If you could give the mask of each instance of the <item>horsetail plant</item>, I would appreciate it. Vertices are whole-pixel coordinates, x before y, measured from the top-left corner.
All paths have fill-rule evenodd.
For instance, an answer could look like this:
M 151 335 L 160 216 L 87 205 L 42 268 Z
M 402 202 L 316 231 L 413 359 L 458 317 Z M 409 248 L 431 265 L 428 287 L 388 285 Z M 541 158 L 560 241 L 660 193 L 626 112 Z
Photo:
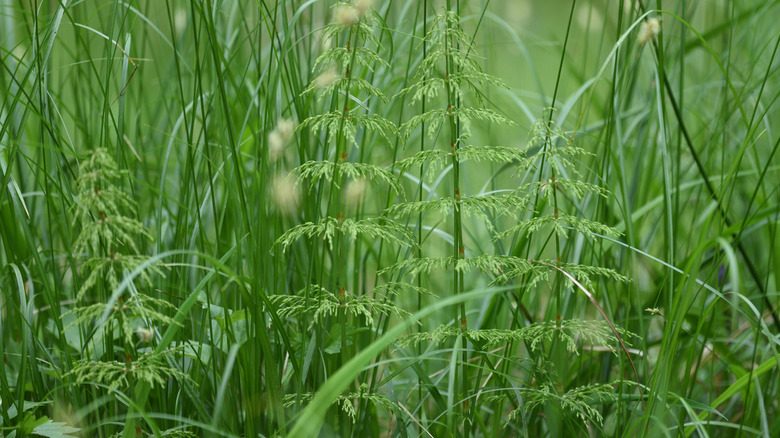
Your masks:
M 300 352 L 302 359 L 311 347 L 306 340 L 313 338 L 317 352 L 306 382 L 300 375 L 298 385 L 316 390 L 325 379 L 348 360 L 357 326 L 372 325 L 376 315 L 404 317 L 409 314 L 384 298 L 397 294 L 397 290 L 379 285 L 368 291 L 357 274 L 362 267 L 350 262 L 358 240 L 371 245 L 381 240 L 400 246 L 412 245 L 412 237 L 406 228 L 385 218 L 361 218 L 361 209 L 352 208 L 368 182 L 385 184 L 395 191 L 401 190 L 392 173 L 378 165 L 357 161 L 360 139 L 369 136 L 388 142 L 398 132 L 395 124 L 375 113 L 364 103 L 372 99 L 387 102 L 386 95 L 363 76 L 378 66 L 389 67 L 377 51 L 381 45 L 372 28 L 374 16 L 367 1 L 360 0 L 353 3 L 340 3 L 334 6 L 334 21 L 325 26 L 322 35 L 326 48 L 314 64 L 320 73 L 304 92 L 303 96 L 318 95 L 318 102 L 325 102 L 329 109 L 303 120 L 297 131 L 319 137 L 322 147 L 319 159 L 306 161 L 290 172 L 298 184 L 310 188 L 304 191 L 309 199 L 309 220 L 293 227 L 278 238 L 275 246 L 282 251 L 295 251 L 308 243 L 308 249 L 299 251 L 310 255 L 309 272 L 302 273 L 306 283 L 298 286 L 298 295 L 275 295 L 271 301 L 283 309 L 279 315 L 298 321 L 300 330 Z M 343 396 L 338 403 L 342 413 L 339 423 L 340 433 L 347 435 L 355 418 L 354 409 L 344 409 L 353 402 L 366 401 L 385 407 L 393 405 L 380 394 L 367 394 L 367 386 L 361 386 L 357 391 Z M 299 392 L 284 399 L 287 406 L 302 405 L 312 394 Z
M 493 270 L 496 284 L 517 283 L 520 290 L 531 291 L 539 283 L 547 283 L 552 291 L 552 305 L 555 321 L 532 322 L 529 326 L 506 331 L 509 337 L 522 335 L 530 327 L 542 327 L 549 345 L 548 354 L 539 354 L 538 338 L 523 339 L 538 365 L 546 364 L 547 372 L 533 377 L 531 391 L 520 405 L 509 413 L 507 421 L 521 416 L 527 420 L 535 408 L 546 407 L 547 425 L 554 433 L 559 433 L 562 423 L 573 418 L 563 415 L 567 411 L 586 424 L 603 422 L 603 418 L 598 411 L 589 407 L 589 401 L 616 401 L 614 387 L 621 383 L 633 386 L 634 382 L 621 380 L 607 384 L 569 388 L 568 373 L 571 354 L 578 352 L 572 341 L 572 330 L 579 339 L 617 354 L 616 343 L 625 355 L 635 378 L 639 378 L 629 352 L 627 340 L 636 335 L 614 326 L 589 290 L 598 276 L 604 281 L 627 282 L 626 277 L 609 268 L 563 261 L 564 245 L 571 245 L 579 235 L 592 240 L 598 235 L 615 236 L 619 234 L 615 229 L 599 222 L 580 217 L 577 209 L 581 200 L 589 196 L 607 197 L 608 191 L 598 186 L 580 181 L 575 165 L 578 158 L 588 153 L 574 144 L 574 136 L 566 133 L 552 121 L 551 113 L 536 122 L 531 129 L 527 149 L 531 153 L 527 165 L 536 171 L 534 180 L 521 185 L 513 192 L 530 210 L 528 217 L 496 235 L 497 240 L 512 236 L 512 255 L 505 257 L 500 269 Z M 605 321 L 586 321 L 566 318 L 566 304 L 577 291 L 583 292 L 603 317 Z M 546 260 L 542 257 L 531 258 L 527 255 L 532 250 L 541 255 L 552 252 L 554 260 Z M 541 245 L 532 249 L 533 235 L 540 238 Z M 520 327 L 522 323 L 516 320 L 513 325 Z M 565 289 L 573 293 L 564 295 Z M 552 241 L 553 249 L 547 248 Z M 519 256 L 525 251 L 526 257 Z
M 424 149 L 410 157 L 396 163 L 394 168 L 401 173 L 418 166 L 434 170 L 450 165 L 452 177 L 452 191 L 450 195 L 434 199 L 421 200 L 396 204 L 388 209 L 389 215 L 402 216 L 435 212 L 452 215 L 453 227 L 452 256 L 441 258 L 417 257 L 396 264 L 382 272 L 403 272 L 412 276 L 429 273 L 435 269 L 451 269 L 453 295 L 464 293 L 464 275 L 474 260 L 467 258 L 463 221 L 464 215 L 476 215 L 488 224 L 488 214 L 492 211 L 511 212 L 516 203 L 511 197 L 492 194 L 468 196 L 461 192 L 461 166 L 467 160 L 507 162 L 523 159 L 522 153 L 516 148 L 475 146 L 468 143 L 471 133 L 471 126 L 474 121 L 496 124 L 510 124 L 509 120 L 483 105 L 482 88 L 486 86 L 504 86 L 498 79 L 483 72 L 475 58 L 472 38 L 461 28 L 459 16 L 448 8 L 434 18 L 431 28 L 425 36 L 426 54 L 416 75 L 416 82 L 403 90 L 400 94 L 410 95 L 412 104 L 425 100 L 439 105 L 411 118 L 402 128 L 407 137 L 421 125 L 428 126 L 427 132 L 421 134 L 435 139 L 439 129 L 443 129 L 448 140 L 440 149 Z M 470 415 L 467 394 L 470 381 L 468 370 L 469 355 L 467 346 L 462 346 L 459 361 L 452 369 L 457 375 L 450 377 L 455 386 L 451 389 L 447 422 L 451 432 Z M 452 320 L 459 323 L 452 360 L 456 362 L 455 353 L 462 343 L 470 341 L 466 307 L 463 302 L 454 312 Z M 467 97 L 475 98 L 479 106 L 468 106 Z M 430 338 L 429 334 L 419 332 L 417 336 Z
M 448 163 L 452 178 L 451 196 L 396 204 L 388 210 L 391 215 L 404 216 L 422 213 L 452 214 L 453 255 L 446 257 L 422 257 L 401 261 L 382 272 L 404 272 L 410 276 L 429 275 L 433 270 L 450 269 L 452 273 L 452 288 L 455 295 L 464 293 L 466 274 L 476 270 L 490 277 L 492 285 L 507 284 L 521 277 L 520 289 L 531 290 L 541 283 L 561 281 L 556 271 L 562 270 L 584 283 L 590 284 L 590 278 L 595 275 L 621 281 L 626 278 L 610 269 L 573 263 L 563 264 L 557 251 L 555 261 L 540 261 L 515 255 L 487 254 L 470 257 L 464 237 L 463 216 L 470 215 L 477 217 L 497 242 L 510 235 L 540 233 L 545 225 L 552 227 L 557 248 L 570 229 L 588 234 L 596 233 L 614 235 L 614 230 L 602 224 L 558 211 L 558 191 L 576 199 L 591 193 L 604 196 L 607 192 L 599 187 L 573 179 L 556 177 L 567 172 L 575 174 L 573 159 L 584 151 L 567 142 L 565 148 L 540 147 L 540 142 L 561 135 L 548 124 L 541 122 L 533 127 L 528 150 L 542 150 L 538 157 L 528 158 L 519 148 L 502 146 L 478 146 L 469 144 L 472 123 L 506 124 L 511 123 L 498 113 L 483 107 L 483 88 L 504 86 L 499 80 L 481 71 L 473 53 L 473 41 L 462 29 L 458 15 L 449 9 L 437 16 L 425 39 L 430 48 L 429 54 L 422 60 L 416 83 L 401 92 L 412 96 L 413 103 L 425 99 L 442 101 L 442 106 L 412 117 L 402 128 L 407 135 L 423 123 L 429 128 L 422 134 L 435 139 L 441 130 L 448 134 L 449 143 L 442 148 L 424 150 L 396 163 L 394 168 L 401 173 L 418 166 L 426 166 L 429 172 L 444 168 Z M 484 349 L 504 345 L 508 352 L 518 343 L 525 343 L 539 373 L 529 373 L 530 379 L 546 382 L 544 388 L 563 387 L 562 381 L 549 380 L 559 373 L 543 352 L 542 344 L 554 344 L 559 351 L 578 352 L 573 339 L 610 349 L 618 342 L 626 349 L 622 337 L 631 336 L 608 322 L 569 320 L 539 321 L 523 327 L 521 322 L 513 321 L 513 328 L 482 330 L 469 328 L 466 304 L 462 302 L 451 320 L 459 323 L 459 327 L 443 325 L 433 331 L 413 334 L 399 341 L 400 348 L 411 344 L 454 342 L 451 372 L 450 400 L 447 405 L 448 429 L 467 435 L 478 412 L 469 409 L 468 401 L 481 393 L 480 371 L 475 379 L 469 375 L 470 362 L 479 358 L 487 367 L 494 368 Z M 491 193 L 468 197 L 461 189 L 461 172 L 466 161 L 515 165 L 520 172 L 535 168 L 540 176 L 538 181 L 523 185 L 507 194 Z M 511 401 L 511 419 L 518 408 L 528 412 L 538 406 L 553 403 L 571 411 L 582 404 L 559 403 L 564 395 L 541 389 L 526 403 L 509 393 L 495 400 Z M 602 400 L 614 400 L 612 386 L 597 386 L 570 393 L 593 395 Z M 577 409 L 575 417 L 595 421 L 602 420 L 592 409 Z M 511 376 L 505 360 L 502 373 L 494 378 L 499 384 L 516 387 L 521 382 L 509 383 L 504 376 Z M 497 217 L 515 218 L 515 225 L 503 230 L 496 229 Z M 539 216 L 535 212 L 548 202 L 555 207 L 552 215 Z M 516 221 L 526 209 L 532 212 L 530 219 Z M 469 96 L 481 106 L 467 106 Z M 481 357 L 471 358 L 469 352 L 476 351 Z M 459 361 L 454 356 L 459 350 L 461 357 Z
M 151 385 L 165 385 L 168 378 L 187 380 L 187 374 L 168 363 L 182 352 L 180 348 L 172 348 L 156 353 L 146 345 L 151 343 L 158 326 L 177 324 L 167 313 L 176 308 L 169 302 L 143 292 L 151 287 L 152 275 L 163 275 L 161 268 L 150 262 L 147 256 L 140 254 L 140 239 L 152 237 L 145 226 L 127 214 L 134 214 L 135 202 L 116 185 L 122 173 L 106 148 L 98 148 L 81 164 L 76 184 L 78 191 L 74 205 L 74 225 L 81 222 L 82 228 L 74 244 L 74 253 L 83 259 L 80 271 L 86 277 L 76 295 L 77 306 L 61 316 L 68 324 L 65 329 L 78 330 L 80 355 L 83 359 L 75 364 L 67 374 L 79 385 L 102 385 L 111 392 L 133 386 L 134 381 L 144 381 Z M 138 283 L 124 281 L 131 272 L 138 272 Z M 113 407 L 119 413 L 119 402 Z M 120 283 L 128 285 L 121 290 Z

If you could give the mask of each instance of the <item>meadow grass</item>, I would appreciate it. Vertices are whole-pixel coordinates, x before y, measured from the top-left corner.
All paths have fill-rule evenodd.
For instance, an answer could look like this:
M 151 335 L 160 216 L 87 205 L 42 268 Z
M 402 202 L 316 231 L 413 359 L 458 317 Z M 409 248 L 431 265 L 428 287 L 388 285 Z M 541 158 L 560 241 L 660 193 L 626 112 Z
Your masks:
M 289 436 L 772 436 L 780 435 L 778 320 L 780 173 L 777 99 L 780 2 L 462 1 L 174 1 L 0 2 L 0 356 L 0 427 L 6 437 Z

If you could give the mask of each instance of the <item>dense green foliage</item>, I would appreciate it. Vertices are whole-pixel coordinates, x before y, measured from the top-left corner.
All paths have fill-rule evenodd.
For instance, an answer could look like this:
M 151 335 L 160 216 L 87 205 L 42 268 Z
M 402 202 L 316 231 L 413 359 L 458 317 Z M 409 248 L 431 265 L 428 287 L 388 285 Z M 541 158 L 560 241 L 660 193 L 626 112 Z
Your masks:
M 777 227 L 780 216 L 779 92 L 780 1 L 651 2 L 413 1 L 174 1 L 0 2 L 0 357 L 0 430 L 10 437 L 377 436 L 780 436 L 780 412 Z

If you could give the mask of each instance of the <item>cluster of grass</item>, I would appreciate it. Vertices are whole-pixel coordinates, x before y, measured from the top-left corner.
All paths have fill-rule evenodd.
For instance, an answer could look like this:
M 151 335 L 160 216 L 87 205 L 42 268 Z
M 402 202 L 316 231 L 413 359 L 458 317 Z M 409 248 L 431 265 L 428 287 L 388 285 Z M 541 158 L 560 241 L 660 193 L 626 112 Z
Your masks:
M 87 437 L 188 436 L 639 436 L 780 435 L 778 309 L 780 174 L 777 97 L 780 2 L 570 2 L 468 2 L 292 1 L 59 2 L 0 2 L 0 358 L 0 428 L 6 436 Z

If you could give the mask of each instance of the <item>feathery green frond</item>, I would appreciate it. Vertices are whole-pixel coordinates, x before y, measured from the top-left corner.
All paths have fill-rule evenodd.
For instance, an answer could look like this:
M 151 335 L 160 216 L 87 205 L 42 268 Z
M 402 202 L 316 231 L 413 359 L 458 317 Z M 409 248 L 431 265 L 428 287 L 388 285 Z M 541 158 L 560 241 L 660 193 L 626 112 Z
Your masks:
M 92 190 L 96 187 L 101 188 L 112 186 L 123 173 L 118 167 L 114 159 L 105 147 L 100 147 L 93 150 L 89 158 L 81 162 L 79 166 L 79 176 L 76 181 L 79 192 L 86 192 Z
M 107 248 L 120 248 L 125 245 L 132 251 L 138 253 L 138 248 L 135 241 L 137 237 L 141 236 L 152 239 L 152 237 L 148 230 L 137 220 L 125 216 L 117 215 L 115 216 L 106 216 L 100 219 L 86 224 L 79 235 L 74 244 L 74 253 L 92 255 L 99 254 Z
M 332 94 L 335 90 L 345 92 L 349 86 L 350 95 L 357 95 L 362 92 L 370 96 L 378 97 L 384 102 L 388 101 L 387 97 L 383 94 L 381 90 L 373 85 L 365 79 L 358 77 L 348 77 L 343 75 L 339 75 L 330 83 L 323 87 L 318 84 L 315 80 L 302 94 L 307 94 L 315 91 L 319 92 L 320 96 L 326 96 Z
M 336 21 L 327 24 L 323 29 L 322 38 L 323 41 L 334 40 L 338 38 L 339 34 L 347 30 L 355 33 L 359 39 L 360 42 L 364 44 L 370 44 L 375 46 L 379 46 L 379 40 L 373 32 L 372 26 L 366 22 L 369 20 L 361 20 L 355 23 L 340 23 Z M 350 3 L 337 3 L 332 7 L 336 10 L 341 7 L 351 7 Z
M 391 207 L 387 210 L 389 215 L 399 215 L 403 216 L 415 213 L 420 213 L 435 212 L 441 214 L 446 214 L 451 213 L 456 206 L 460 205 L 461 210 L 467 215 L 474 215 L 484 220 L 489 227 L 487 212 L 492 210 L 515 217 L 517 208 L 523 205 L 522 198 L 511 196 L 484 195 L 482 196 L 463 196 L 458 199 L 447 197 L 432 200 L 407 202 L 396 204 Z
M 502 164 L 507 163 L 514 163 L 521 167 L 527 166 L 525 152 L 515 147 L 507 146 L 471 146 L 467 145 L 459 148 L 456 153 L 459 160 L 463 161 L 486 162 L 498 163 Z
M 373 325 L 375 315 L 395 315 L 401 318 L 407 317 L 411 314 L 384 298 L 373 298 L 366 294 L 354 294 L 350 292 L 344 291 L 342 297 L 317 285 L 312 285 L 295 295 L 275 295 L 269 298 L 279 309 L 278 314 L 282 317 L 297 318 L 304 314 L 313 315 L 312 322 L 317 323 L 323 322 L 330 316 L 335 315 L 341 310 L 355 317 L 363 316 L 369 325 Z
M 509 120 L 495 111 L 485 108 L 463 107 L 453 107 L 446 109 L 433 109 L 421 114 L 414 116 L 407 122 L 402 125 L 401 130 L 404 134 L 404 136 L 408 136 L 410 132 L 422 124 L 426 124 L 428 127 L 427 135 L 432 138 L 435 137 L 440 125 L 446 122 L 449 117 L 455 118 L 458 122 L 462 124 L 463 136 L 468 136 L 471 131 L 471 126 L 473 121 L 485 122 L 487 124 L 510 124 Z
M 74 223 L 78 220 L 85 223 L 93 220 L 106 212 L 121 212 L 122 210 L 135 211 L 135 202 L 125 193 L 114 186 L 102 187 L 95 186 L 79 194 L 71 210 L 78 212 L 73 218 Z
M 284 251 L 295 241 L 301 238 L 311 238 L 315 237 L 322 238 L 332 249 L 333 239 L 338 232 L 353 239 L 359 235 L 368 239 L 380 239 L 401 246 L 408 246 L 412 245 L 413 240 L 408 230 L 400 224 L 380 218 L 370 218 L 358 220 L 350 219 L 340 220 L 336 218 L 328 217 L 316 223 L 309 222 L 295 226 L 277 239 L 275 246 L 281 245 Z
M 181 325 L 172 318 L 161 312 L 166 310 L 173 313 L 175 306 L 164 300 L 141 294 L 134 294 L 129 298 L 113 305 L 110 310 L 112 316 L 118 319 L 123 340 L 128 344 L 132 344 L 132 339 L 136 331 L 133 322 L 141 321 L 154 322 L 167 325 Z M 63 317 L 74 314 L 75 318 L 68 326 L 83 325 L 90 325 L 99 317 L 104 314 L 108 305 L 104 303 L 97 303 L 88 306 L 77 307 L 63 314 Z
M 164 386 L 168 378 L 183 380 L 189 380 L 187 374 L 167 364 L 168 360 L 180 354 L 180 349 L 167 349 L 161 352 L 152 352 L 143 354 L 135 361 L 131 362 L 105 361 L 85 361 L 76 363 L 71 371 L 65 375 L 74 377 L 76 384 L 103 384 L 114 390 L 128 387 L 130 383 L 129 379 L 136 381 L 146 382 L 153 387 L 157 385 Z
M 413 258 L 402 261 L 379 271 L 379 275 L 401 272 L 409 276 L 415 276 L 424 273 L 426 274 L 438 269 L 444 269 L 455 264 L 457 260 L 453 257 L 447 257 L 437 258 L 425 257 L 423 258 Z
M 619 343 L 607 322 L 603 321 L 573 319 L 569 320 L 536 322 L 523 328 L 511 330 L 493 329 L 466 330 L 466 337 L 471 341 L 486 348 L 492 348 L 510 342 L 525 342 L 533 352 L 542 348 L 542 343 L 551 341 L 556 338 L 560 339 L 564 344 L 569 352 L 579 356 L 578 342 L 586 344 L 605 348 L 617 355 L 618 351 L 615 347 Z M 399 340 L 397 345 L 401 348 L 422 343 L 439 343 L 464 334 L 462 329 L 443 324 L 431 332 L 414 333 L 406 336 Z M 623 338 L 636 337 L 622 328 L 619 332 Z
M 593 266 L 570 263 L 558 263 L 552 260 L 541 263 L 539 261 L 516 259 L 516 262 L 505 269 L 493 280 L 492 285 L 505 284 L 514 279 L 518 278 L 525 277 L 527 287 L 533 287 L 540 282 L 545 282 L 549 280 L 551 274 L 555 274 L 557 271 L 551 269 L 544 263 L 559 267 L 573 276 L 581 283 L 587 285 L 591 285 L 593 277 L 598 276 L 611 280 L 625 283 L 629 281 L 628 278 L 611 269 Z
M 518 421 L 522 410 L 531 410 L 547 403 L 554 403 L 581 420 L 586 425 L 590 422 L 598 424 L 603 424 L 603 417 L 595 405 L 609 403 L 614 403 L 619 400 L 620 394 L 615 392 L 614 386 L 621 384 L 633 385 L 633 382 L 622 380 L 609 383 L 585 385 L 571 389 L 560 396 L 556 394 L 552 387 L 548 384 L 542 385 L 540 389 L 524 388 L 519 390 L 523 395 L 523 404 L 520 408 L 513 410 L 508 414 L 506 422 Z
M 104 257 L 95 257 L 85 260 L 81 267 L 81 271 L 89 273 L 87 277 L 82 284 L 77 294 L 77 300 L 83 300 L 87 291 L 104 283 L 110 291 L 117 288 L 121 280 L 126 273 L 134 271 L 148 260 L 147 256 L 127 255 L 116 253 L 112 256 Z M 152 282 L 150 273 L 158 274 L 163 277 L 166 275 L 158 265 L 150 265 L 145 269 L 141 270 L 139 275 L 141 282 L 151 286 Z
M 389 283 L 384 283 L 373 288 L 369 293 L 373 296 L 396 296 L 405 291 L 409 291 L 417 295 L 424 295 L 434 297 L 432 298 L 437 298 L 437 296 L 425 288 L 404 282 L 387 282 Z
M 319 56 L 315 62 L 314 69 L 321 69 L 325 66 L 336 64 L 341 65 L 348 65 L 353 56 L 356 64 L 366 68 L 373 72 L 377 65 L 387 68 L 391 65 L 379 55 L 375 50 L 360 46 L 349 50 L 344 47 L 336 47 L 326 50 Z
M 402 190 L 395 177 L 392 173 L 385 169 L 376 165 L 368 163 L 350 162 L 346 161 L 342 162 L 320 161 L 307 161 L 292 171 L 297 177 L 299 183 L 303 180 L 310 180 L 312 186 L 321 180 L 331 181 L 336 169 L 338 169 L 338 174 L 351 179 L 364 178 L 371 181 L 377 181 L 385 183 L 389 186 L 397 193 L 402 194 Z
M 507 88 L 505 84 L 498 80 L 493 76 L 482 72 L 475 68 L 474 70 L 468 71 L 463 70 L 458 73 L 451 74 L 447 77 L 432 77 L 422 78 L 417 82 L 399 92 L 398 96 L 411 95 L 410 103 L 417 103 L 423 99 L 434 100 L 443 93 L 447 92 L 447 85 L 452 94 L 458 99 L 464 99 L 467 95 L 463 88 L 468 90 L 481 101 L 481 91 L 484 86 L 500 87 Z
M 525 153 L 521 150 L 516 148 L 505 146 L 463 146 L 454 151 L 447 151 L 440 149 L 432 149 L 420 151 L 409 157 L 398 161 L 393 165 L 393 169 L 402 172 L 406 172 L 409 168 L 427 164 L 429 167 L 428 172 L 434 174 L 450 162 L 454 156 L 461 162 L 472 161 L 476 162 L 509 163 L 515 163 L 520 166 L 526 166 Z
M 531 219 L 523 221 L 497 235 L 495 239 L 501 239 L 505 237 L 516 233 L 525 234 L 533 233 L 544 227 L 549 227 L 556 233 L 562 237 L 568 236 L 569 231 L 573 230 L 590 237 L 595 233 L 610 236 L 615 236 L 620 233 L 613 228 L 599 222 L 573 216 L 562 212 L 558 212 L 558 216 L 550 215 L 535 217 Z
M 357 412 L 355 409 L 355 404 L 361 401 L 367 401 L 379 408 L 383 408 L 398 415 L 400 413 L 398 407 L 387 396 L 370 392 L 368 385 L 362 383 L 357 392 L 339 396 L 333 404 L 337 405 L 346 414 L 350 417 L 353 423 L 357 421 Z M 313 392 L 297 395 L 291 394 L 284 397 L 284 403 L 285 407 L 294 407 L 300 399 L 301 406 L 310 402 L 314 396 Z
M 334 142 L 338 137 L 340 131 L 349 144 L 358 147 L 357 138 L 357 126 L 362 127 L 366 132 L 377 133 L 389 143 L 391 135 L 395 134 L 397 130 L 393 123 L 378 115 L 370 114 L 357 114 L 350 112 L 346 114 L 341 111 L 332 111 L 327 113 L 312 116 L 303 121 L 298 128 L 299 130 L 308 129 L 315 135 L 321 131 L 328 132 L 327 142 Z
M 535 196 L 539 196 L 552 205 L 554 202 L 553 198 L 555 190 L 574 199 L 581 199 L 588 194 L 592 194 L 606 199 L 610 192 L 603 187 L 577 180 L 566 178 L 561 178 L 557 176 L 554 180 L 550 178 L 542 181 L 536 181 L 525 184 L 514 191 L 514 194 L 518 195 L 525 194 L 525 198 L 530 202 Z

